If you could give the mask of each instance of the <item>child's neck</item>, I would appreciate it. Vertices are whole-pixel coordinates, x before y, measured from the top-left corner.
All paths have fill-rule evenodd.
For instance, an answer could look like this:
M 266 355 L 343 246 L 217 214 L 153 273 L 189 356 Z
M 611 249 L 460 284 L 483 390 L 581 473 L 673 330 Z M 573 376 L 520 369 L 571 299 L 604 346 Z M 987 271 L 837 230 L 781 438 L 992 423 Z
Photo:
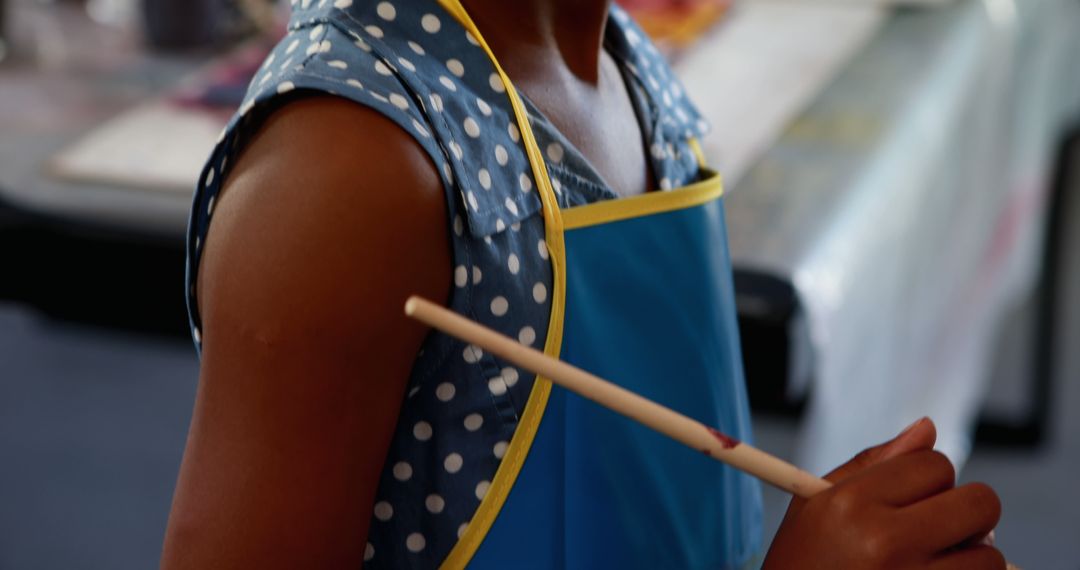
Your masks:
M 594 85 L 599 82 L 601 51 L 610 0 L 461 0 L 501 63 L 511 76 L 525 79 L 567 71 L 580 81 Z M 563 68 L 559 70 L 550 69 L 552 65 Z

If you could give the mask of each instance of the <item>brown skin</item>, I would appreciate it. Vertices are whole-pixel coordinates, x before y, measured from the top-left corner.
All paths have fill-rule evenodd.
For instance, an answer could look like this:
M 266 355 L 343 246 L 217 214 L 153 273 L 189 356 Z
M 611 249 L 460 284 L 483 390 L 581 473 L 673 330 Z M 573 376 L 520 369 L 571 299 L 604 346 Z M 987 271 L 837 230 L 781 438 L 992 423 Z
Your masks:
M 378 113 L 333 97 L 314 96 L 291 103 L 274 114 L 242 153 L 225 182 L 205 245 L 196 289 L 203 322 L 203 359 L 194 415 L 165 540 L 161 566 L 170 570 L 220 568 L 359 568 L 375 492 L 414 358 L 428 331 L 400 316 L 404 299 L 412 293 L 445 300 L 453 287 L 446 197 L 434 165 L 412 137 Z M 809 501 L 795 501 L 769 555 L 768 568 L 868 568 L 870 562 L 890 562 L 889 568 L 1001 568 L 991 548 L 947 549 L 991 528 L 997 516 L 996 497 L 983 488 L 960 493 L 928 450 L 933 438 L 915 432 L 847 465 L 835 478 L 837 487 Z M 654 187 L 643 146 L 607 142 L 643 140 L 622 79 L 600 45 L 608 6 L 605 0 L 468 0 L 464 2 L 515 83 L 586 156 L 619 195 L 638 194 Z
M 638 194 L 656 188 L 646 158 L 646 145 L 623 79 L 614 61 L 601 47 L 609 2 L 594 0 L 462 0 L 464 5 L 512 81 L 589 160 L 611 189 L 621 196 Z M 614 147 L 610 141 L 623 141 Z
M 426 330 L 401 316 L 401 307 L 410 291 L 441 300 L 449 295 L 451 275 L 444 192 L 433 165 L 408 134 L 375 112 L 338 99 L 314 98 L 292 103 L 274 115 L 240 158 L 215 209 L 215 221 L 207 237 L 197 289 L 203 320 L 203 360 L 194 416 L 170 518 L 162 562 L 164 568 L 357 568 L 361 559 L 375 490 L 410 370 Z
M 1004 570 L 1006 565 L 1001 553 L 991 546 L 977 544 L 996 526 L 1001 514 L 1000 500 L 990 488 L 980 483 L 954 487 L 955 471 L 948 458 L 932 449 L 937 436 L 933 422 L 923 419 L 890 442 L 866 450 L 827 476 L 835 486 L 807 500 L 793 499 L 763 566 L 763 570 L 808 569 L 893 570 L 912 569 L 957 570 Z
M 374 111 L 332 97 L 313 97 L 289 104 L 274 114 L 245 149 L 227 177 L 204 248 L 196 291 L 202 316 L 203 359 L 194 416 L 169 523 L 162 559 L 163 568 L 357 568 L 361 563 L 374 495 L 411 367 L 427 331 L 401 316 L 403 301 L 410 293 L 446 300 L 452 283 L 446 197 L 433 164 L 412 137 Z M 505 57 L 499 58 L 522 88 L 622 194 L 642 193 L 651 187 L 643 145 L 612 153 L 602 140 L 642 140 L 628 94 L 610 58 L 599 53 L 606 3 L 586 21 L 563 9 L 558 24 L 519 36 L 530 48 L 494 33 L 487 37 Z M 468 7 L 488 27 L 521 20 L 519 13 L 495 2 Z M 577 41 L 589 36 L 588 45 L 562 45 L 547 31 L 556 29 Z M 592 53 L 592 67 L 570 62 L 553 55 Z M 540 9 L 543 2 L 516 2 L 514 9 Z M 526 54 L 545 53 L 542 66 Z

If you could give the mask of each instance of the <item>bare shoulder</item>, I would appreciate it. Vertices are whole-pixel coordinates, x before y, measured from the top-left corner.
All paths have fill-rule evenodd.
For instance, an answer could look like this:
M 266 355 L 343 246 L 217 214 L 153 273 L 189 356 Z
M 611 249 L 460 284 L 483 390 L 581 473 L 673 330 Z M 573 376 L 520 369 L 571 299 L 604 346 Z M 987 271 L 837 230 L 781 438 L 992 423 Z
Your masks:
M 194 415 L 172 509 L 162 560 L 164 569 L 248 567 L 269 568 L 354 568 L 360 565 L 374 496 L 412 365 L 427 331 L 402 316 L 406 296 L 417 293 L 441 300 L 449 296 L 451 277 L 446 197 L 436 169 L 420 145 L 387 118 L 347 101 L 321 97 L 292 102 L 275 113 L 245 149 L 227 178 L 206 237 L 197 286 L 202 320 L 203 357 Z
M 322 96 L 294 101 L 273 114 L 241 155 L 226 181 L 206 241 L 197 291 L 203 320 L 209 324 L 228 314 L 250 311 L 246 306 L 296 308 L 312 319 L 329 318 L 345 327 L 350 307 L 362 310 L 369 318 L 380 293 L 417 287 L 416 278 L 450 284 L 446 197 L 435 165 L 412 137 L 380 113 L 341 99 Z M 229 288 L 241 283 L 259 288 L 238 292 Z

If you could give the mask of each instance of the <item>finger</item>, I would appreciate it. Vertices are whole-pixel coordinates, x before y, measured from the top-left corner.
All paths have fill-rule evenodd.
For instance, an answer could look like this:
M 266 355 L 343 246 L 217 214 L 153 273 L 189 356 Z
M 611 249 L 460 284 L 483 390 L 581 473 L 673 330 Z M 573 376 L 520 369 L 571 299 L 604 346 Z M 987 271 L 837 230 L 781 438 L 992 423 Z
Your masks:
M 996 542 L 995 530 L 991 530 L 987 535 L 979 537 L 973 537 L 963 544 L 962 546 L 976 546 L 978 545 L 995 546 Z
M 842 481 L 875 465 L 901 455 L 921 450 L 931 450 L 936 442 L 936 427 L 933 421 L 927 417 L 923 417 L 910 425 L 893 439 L 880 445 L 868 448 L 858 454 L 854 458 L 825 476 L 826 480 L 835 483 Z M 799 497 L 793 497 L 788 509 L 785 519 L 790 516 L 795 516 L 805 504 L 806 500 Z
M 921 450 L 898 456 L 867 469 L 850 479 L 852 491 L 870 497 L 874 497 L 886 503 L 900 507 L 912 504 L 952 488 L 955 483 L 955 469 L 947 457 L 937 451 Z
M 972 540 L 977 540 L 987 535 L 996 527 L 1001 515 L 1001 503 L 996 493 L 985 484 L 974 483 L 959 487 L 906 507 L 900 513 L 908 522 L 922 528 L 927 540 L 927 544 L 937 550 L 945 550 Z
M 918 450 L 931 449 L 936 441 L 936 427 L 930 419 L 925 417 L 912 424 L 893 439 L 880 445 L 869 448 L 861 452 L 851 460 L 830 473 L 824 478 L 831 482 L 836 483 L 879 463 L 898 456 Z
M 930 418 L 924 417 L 912 424 L 886 445 L 879 459 L 883 461 L 908 453 L 921 450 L 932 450 L 936 442 L 937 433 L 935 424 Z
M 943 553 L 926 565 L 927 570 L 1007 570 L 1007 563 L 1003 555 L 995 547 L 981 545 Z

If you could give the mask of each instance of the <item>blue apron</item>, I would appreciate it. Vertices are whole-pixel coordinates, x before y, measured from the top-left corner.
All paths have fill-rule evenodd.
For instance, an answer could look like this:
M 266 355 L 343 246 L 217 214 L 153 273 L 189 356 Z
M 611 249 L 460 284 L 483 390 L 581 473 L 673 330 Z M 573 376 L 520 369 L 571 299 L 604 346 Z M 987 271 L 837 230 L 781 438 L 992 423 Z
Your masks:
M 745 441 L 751 440 L 719 175 L 709 172 L 703 181 L 685 188 L 560 210 L 519 97 L 458 0 L 439 0 L 477 39 L 492 59 L 506 86 L 540 194 L 554 273 L 551 320 L 544 351 Z M 521 420 L 486 496 L 443 566 L 482 568 L 745 568 L 760 561 L 762 524 L 760 489 L 757 480 L 537 377 Z

